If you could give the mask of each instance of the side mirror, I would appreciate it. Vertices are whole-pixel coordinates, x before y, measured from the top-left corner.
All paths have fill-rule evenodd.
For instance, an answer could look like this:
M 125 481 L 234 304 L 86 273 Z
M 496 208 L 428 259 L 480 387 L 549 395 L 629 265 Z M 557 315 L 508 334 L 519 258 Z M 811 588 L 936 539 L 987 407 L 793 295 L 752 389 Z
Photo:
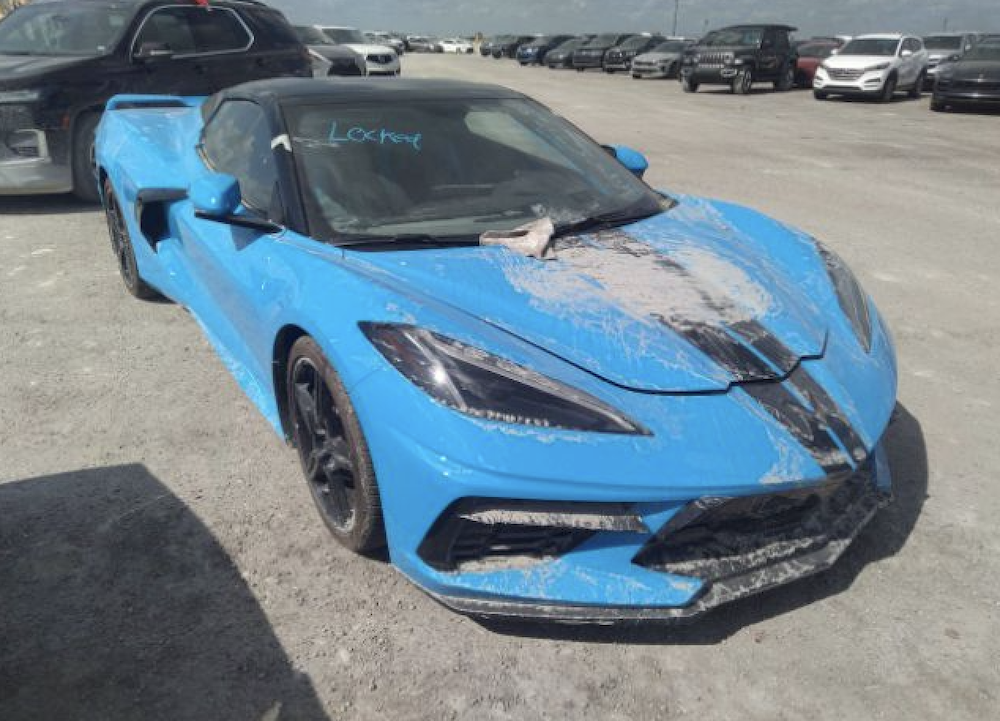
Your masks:
M 212 173 L 192 183 L 188 195 L 199 217 L 214 219 L 234 214 L 240 206 L 241 194 L 238 180 L 230 175 Z
M 900 52 L 900 57 L 905 58 L 911 57 L 913 55 L 913 51 L 909 49 L 905 49 Z
M 830 51 L 830 55 L 833 56 L 838 55 L 839 53 L 839 49 L 835 48 Z
M 170 59 L 174 56 L 174 52 L 166 43 L 158 42 L 143 42 L 133 57 L 139 61 L 145 62 L 159 60 L 166 60 Z
M 606 146 L 606 148 L 618 161 L 637 177 L 642 178 L 649 166 L 648 161 L 644 155 L 633 149 L 625 146 L 617 145 Z
M 237 214 L 241 206 L 241 193 L 238 180 L 232 175 L 213 173 L 193 182 L 188 192 L 188 197 L 194 208 L 195 216 L 201 219 L 238 227 L 246 228 L 269 234 L 278 233 L 282 226 L 268 220 L 253 215 Z

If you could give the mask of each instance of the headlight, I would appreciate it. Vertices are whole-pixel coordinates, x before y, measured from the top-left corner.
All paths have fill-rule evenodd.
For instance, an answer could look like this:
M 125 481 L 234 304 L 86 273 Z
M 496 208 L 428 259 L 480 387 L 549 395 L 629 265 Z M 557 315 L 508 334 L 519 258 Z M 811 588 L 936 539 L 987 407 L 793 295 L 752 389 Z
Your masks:
M 29 103 L 38 101 L 41 95 L 41 91 L 37 89 L 27 89 L 23 90 L 0 91 L 0 104 Z
M 440 403 L 468 415 L 506 423 L 594 432 L 640 435 L 649 435 L 648 431 L 605 403 L 583 392 L 511 362 L 441 335 L 413 326 L 396 324 L 362 323 L 361 329 L 376 348 L 400 373 Z
M 881 71 L 889 69 L 891 65 L 889 62 L 886 62 L 865 68 L 865 72 L 870 72 Z
M 817 243 L 818 250 L 824 261 L 829 276 L 837 294 L 840 307 L 850 322 L 856 336 L 866 352 L 870 351 L 872 338 L 871 318 L 867 298 L 855 276 L 841 258 L 832 251 L 821 244 Z

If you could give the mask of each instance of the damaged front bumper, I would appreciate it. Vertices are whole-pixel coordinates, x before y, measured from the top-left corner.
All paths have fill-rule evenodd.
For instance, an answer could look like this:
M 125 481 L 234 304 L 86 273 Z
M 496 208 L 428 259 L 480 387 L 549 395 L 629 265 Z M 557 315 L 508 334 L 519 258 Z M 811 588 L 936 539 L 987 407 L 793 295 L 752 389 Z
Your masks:
M 485 504 L 468 499 L 451 506 L 429 532 L 417 553 L 432 568 L 420 584 L 432 597 L 453 610 L 476 617 L 530 619 L 569 623 L 612 623 L 632 621 L 682 621 L 694 619 L 719 606 L 831 568 L 874 514 L 891 500 L 890 473 L 881 444 L 858 470 L 814 485 L 749 496 L 720 498 L 704 497 L 684 503 L 537 503 L 486 499 Z

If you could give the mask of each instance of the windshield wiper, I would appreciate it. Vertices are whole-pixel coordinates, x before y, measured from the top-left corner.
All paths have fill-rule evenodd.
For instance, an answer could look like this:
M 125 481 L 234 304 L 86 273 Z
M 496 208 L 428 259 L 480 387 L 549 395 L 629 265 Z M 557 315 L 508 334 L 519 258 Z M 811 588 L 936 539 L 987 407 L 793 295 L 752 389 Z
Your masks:
M 575 234 L 624 226 L 658 215 L 669 208 L 657 207 L 656 209 L 643 212 L 635 212 L 630 208 L 622 210 L 599 214 L 557 226 L 552 237 L 557 238 Z
M 331 241 L 336 247 L 345 248 L 345 247 L 402 245 L 433 246 L 478 245 L 478 236 L 438 236 L 422 233 L 410 233 L 408 234 L 382 235 L 343 235 L 335 238 Z

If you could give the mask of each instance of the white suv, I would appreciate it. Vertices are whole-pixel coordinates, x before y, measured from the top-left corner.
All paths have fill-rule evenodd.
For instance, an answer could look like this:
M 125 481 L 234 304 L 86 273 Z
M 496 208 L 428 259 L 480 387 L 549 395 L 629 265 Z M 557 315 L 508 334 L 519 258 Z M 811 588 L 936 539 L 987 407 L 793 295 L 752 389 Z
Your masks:
M 824 100 L 830 95 L 859 95 L 876 97 L 883 102 L 890 102 L 897 90 L 908 90 L 910 97 L 915 99 L 920 97 L 927 71 L 928 55 L 920 38 L 901 34 L 883 34 L 857 36 L 820 65 L 814 77 L 814 96 L 819 100 Z
M 314 26 L 322 32 L 334 43 L 348 48 L 356 52 L 364 58 L 368 75 L 386 75 L 395 76 L 400 74 L 401 70 L 400 59 L 393 48 L 383 45 L 373 44 L 358 30 L 354 28 L 333 26 Z

